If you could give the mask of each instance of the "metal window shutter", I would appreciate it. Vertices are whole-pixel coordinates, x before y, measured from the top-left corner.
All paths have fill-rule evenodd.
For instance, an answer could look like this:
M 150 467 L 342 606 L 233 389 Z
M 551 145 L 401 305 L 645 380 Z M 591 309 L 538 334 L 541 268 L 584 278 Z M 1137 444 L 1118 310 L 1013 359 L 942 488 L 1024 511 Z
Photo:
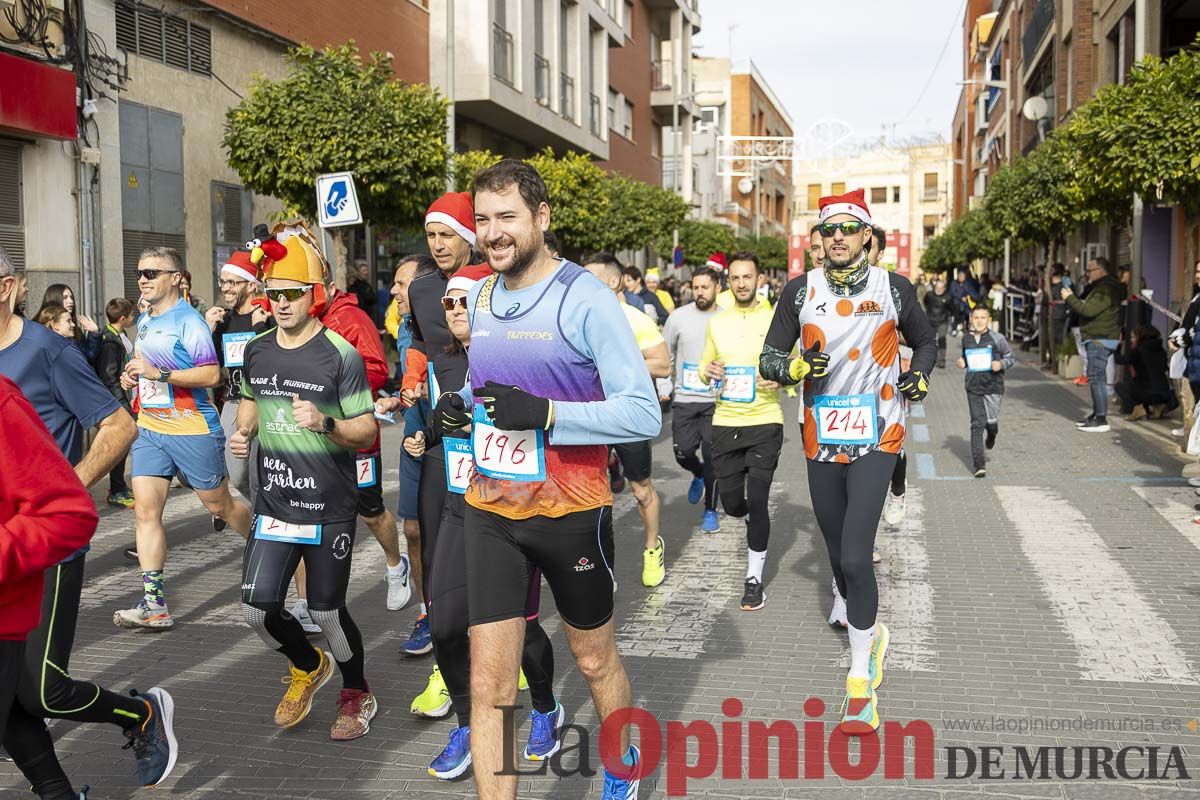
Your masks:
M 129 52 L 137 52 L 136 20 L 135 11 L 133 7 L 124 3 L 118 3 L 115 8 L 116 30 L 116 39 L 118 47 Z
M 184 70 L 188 70 L 188 21 L 175 17 L 165 17 L 165 61 L 168 65 Z
M 23 225 L 21 179 L 21 150 L 18 144 L 0 140 L 0 245 L 9 255 L 16 267 L 22 270 L 25 266 L 25 241 Z
M 207 76 L 212 74 L 212 47 L 210 30 L 195 24 L 189 24 L 190 33 L 189 44 L 190 61 L 189 68 L 192 72 Z
M 157 10 L 140 7 L 137 11 L 137 32 L 138 44 L 137 51 L 139 55 L 160 61 L 164 61 L 164 39 L 163 28 L 164 18 Z

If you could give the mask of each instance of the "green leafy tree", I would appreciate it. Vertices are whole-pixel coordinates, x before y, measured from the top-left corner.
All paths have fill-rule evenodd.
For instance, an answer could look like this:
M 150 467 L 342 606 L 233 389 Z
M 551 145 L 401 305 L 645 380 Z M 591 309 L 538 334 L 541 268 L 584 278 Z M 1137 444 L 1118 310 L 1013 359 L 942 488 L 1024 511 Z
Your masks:
M 1071 167 L 1080 178 L 1081 197 L 1098 210 L 1110 210 L 1114 202 L 1126 207 L 1137 192 L 1149 201 L 1182 205 L 1194 212 L 1200 210 L 1200 80 L 1200 36 L 1193 46 L 1165 60 L 1150 55 L 1133 67 L 1125 84 L 1106 86 L 1074 114 L 1066 127 L 1071 153 Z
M 689 209 L 687 203 L 674 192 L 620 175 L 611 175 L 606 178 L 603 190 L 608 195 L 609 205 L 595 248 L 612 251 L 637 250 L 651 245 L 663 235 L 664 231 L 672 231 L 684 222 Z
M 734 231 L 728 226 L 717 222 L 694 220 L 686 220 L 679 225 L 679 242 L 682 247 L 686 263 L 694 265 L 702 265 L 713 252 L 729 253 L 735 249 L 736 237 Z M 658 239 L 657 252 L 661 258 L 669 263 L 672 257 L 673 245 L 673 231 L 666 233 Z
M 290 49 L 286 57 L 292 66 L 291 73 L 278 81 L 257 77 L 246 97 L 227 112 L 223 141 L 229 163 L 249 190 L 279 198 L 289 213 L 317 219 L 315 176 L 329 172 L 352 170 L 364 219 L 375 224 L 410 224 L 421 217 L 430 202 L 445 189 L 449 160 L 445 145 L 447 105 L 432 87 L 396 80 L 386 54 L 373 53 L 364 62 L 352 41 L 344 45 L 317 50 L 307 46 Z M 332 230 L 338 245 L 337 261 L 343 266 L 342 228 Z
M 597 249 L 594 244 L 603 240 L 603 227 L 611 206 L 610 199 L 604 192 L 607 174 L 587 156 L 573 151 L 557 158 L 549 147 L 526 161 L 538 170 L 546 184 L 552 209 L 551 227 L 558 237 L 564 254 L 574 258 L 586 250 Z
M 469 151 L 455 154 L 453 158 L 453 168 L 456 191 L 462 192 L 469 191 L 474 177 L 478 172 L 491 166 L 500 160 L 502 157 L 487 150 L 480 151 Z
M 787 238 L 770 236 L 763 236 L 758 238 L 750 237 L 737 237 L 732 250 L 753 252 L 758 256 L 761 268 L 768 270 L 781 270 L 787 268 L 788 248 Z

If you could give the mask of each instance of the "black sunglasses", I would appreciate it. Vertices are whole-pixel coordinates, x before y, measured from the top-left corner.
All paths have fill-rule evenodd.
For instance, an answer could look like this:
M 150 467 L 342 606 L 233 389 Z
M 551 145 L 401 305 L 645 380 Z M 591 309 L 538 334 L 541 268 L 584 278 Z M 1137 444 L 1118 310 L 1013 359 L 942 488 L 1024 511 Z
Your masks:
M 179 272 L 174 270 L 150 269 L 140 269 L 135 272 L 140 279 L 149 280 L 154 280 L 164 273 L 169 274 Z
M 305 287 L 267 288 L 265 292 L 269 300 L 277 303 L 284 299 L 290 302 L 294 302 L 305 296 L 312 289 L 310 285 Z
M 441 300 L 444 310 L 448 312 L 453 310 L 457 307 L 465 310 L 467 307 L 467 295 L 459 296 L 443 296 Z
M 821 223 L 818 227 L 820 233 L 822 237 L 831 237 L 840 229 L 846 235 L 853 235 L 858 233 L 865 227 L 865 223 L 855 220 L 836 223 Z

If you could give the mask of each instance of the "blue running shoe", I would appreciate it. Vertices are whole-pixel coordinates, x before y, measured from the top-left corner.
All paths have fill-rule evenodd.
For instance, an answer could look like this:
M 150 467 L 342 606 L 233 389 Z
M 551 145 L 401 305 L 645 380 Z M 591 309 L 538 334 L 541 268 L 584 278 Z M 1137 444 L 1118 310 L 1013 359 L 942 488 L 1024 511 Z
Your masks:
M 704 510 L 701 525 L 701 531 L 708 533 L 717 533 L 720 529 L 720 524 L 718 515 L 715 509 Z
M 447 746 L 433 761 L 428 769 L 429 774 L 443 780 L 451 780 L 462 775 L 472 765 L 472 757 L 470 749 L 470 727 L 457 727 L 450 732 Z
M 689 503 L 694 505 L 702 499 L 704 490 L 704 482 L 702 477 L 694 477 L 690 484 L 687 497 Z
M 122 748 L 134 750 L 139 783 L 144 786 L 154 786 L 159 784 L 169 775 L 176 763 L 178 752 L 178 744 L 173 731 L 174 704 L 171 695 L 163 689 L 155 687 L 143 694 L 135 696 L 150 707 L 150 715 L 142 724 L 136 725 L 125 732 L 130 741 Z
M 523 758 L 530 761 L 540 761 L 547 760 L 560 750 L 559 731 L 565 716 L 565 710 L 559 702 L 553 711 L 544 714 L 534 710 L 530 714 L 531 723 L 528 741 L 523 753 Z
M 626 780 L 613 776 L 605 768 L 604 775 L 604 785 L 601 800 L 636 800 L 641 777 L 636 777 Z M 631 744 L 626 758 L 632 762 L 628 765 L 635 768 L 640 761 L 640 750 L 635 746 Z
M 410 656 L 417 656 L 429 653 L 432 649 L 432 642 L 427 614 L 420 614 L 408 639 L 401 647 L 401 652 Z

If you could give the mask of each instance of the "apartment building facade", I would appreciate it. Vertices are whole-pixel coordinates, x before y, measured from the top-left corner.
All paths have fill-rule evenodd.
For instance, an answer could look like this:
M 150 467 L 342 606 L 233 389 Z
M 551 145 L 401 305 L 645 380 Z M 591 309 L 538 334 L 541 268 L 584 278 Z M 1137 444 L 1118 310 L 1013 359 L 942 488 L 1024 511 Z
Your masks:
M 819 220 L 819 197 L 863 188 L 874 223 L 888 231 L 887 249 L 881 261 L 903 275 L 915 277 L 921 256 L 929 240 L 942 231 L 949 222 L 955 202 L 953 159 L 950 144 L 944 140 L 893 144 L 882 143 L 836 161 L 836 171 L 831 171 L 827 160 L 796 160 L 796 185 L 794 198 L 796 227 L 806 250 L 808 230 Z
M 1178 0 L 1146 3 L 1145 28 L 1137 29 L 1135 0 L 969 0 L 962 26 L 965 46 L 962 89 L 952 131 L 955 186 L 963 189 L 953 206 L 955 218 L 982 201 L 991 176 L 1002 167 L 1031 152 L 1050 131 L 1061 124 L 1103 86 L 1123 82 L 1134 64 L 1139 36 L 1146 54 L 1167 57 L 1192 43 L 1200 29 L 1200 4 Z M 1191 267 L 1200 256 L 1200 226 L 1181 209 L 1148 205 L 1144 216 L 1140 258 L 1144 278 L 1157 300 L 1176 304 L 1191 297 Z M 1120 266 L 1130 265 L 1134 258 L 1131 227 L 1122 220 L 1111 220 L 1105 225 L 1080 225 L 1062 235 L 1057 258 L 1077 275 L 1089 256 L 1105 254 Z M 1038 247 L 1013 254 L 1015 268 L 1041 264 L 1046 257 Z
M 753 61 L 732 62 L 721 58 L 695 58 L 693 65 L 696 113 L 693 131 L 692 164 L 682 163 L 681 171 L 693 179 L 693 203 L 697 218 L 718 221 L 730 226 L 741 236 L 786 236 L 790 230 L 792 216 L 793 168 L 790 146 L 794 133 L 792 118 Z M 754 140 L 787 141 L 778 158 L 755 161 L 733 159 L 730 155 L 735 147 L 752 148 Z M 731 166 L 743 175 L 727 176 Z M 690 149 L 681 152 L 686 160 Z
M 335 5 L 313 2 L 257 2 L 168 0 L 152 5 L 131 0 L 84 0 L 82 7 L 94 47 L 115 59 L 109 87 L 93 67 L 83 76 L 40 57 L 37 42 L 9 47 L 0 77 L 0 93 L 5 94 L 0 129 L 0 241 L 27 271 L 31 302 L 36 308 L 45 285 L 61 281 L 78 288 L 88 311 L 95 314 L 111 296 L 136 294 L 136 255 L 147 245 L 170 245 L 182 251 L 193 275 L 193 292 L 212 300 L 217 270 L 227 253 L 248 239 L 254 223 L 279 210 L 279 202 L 247 192 L 227 164 L 220 144 L 226 111 L 248 91 L 253 76 L 282 77 L 288 68 L 282 57 L 287 47 L 304 41 L 317 47 L 354 39 L 363 50 L 390 52 L 399 79 L 428 81 L 428 10 L 412 0 L 361 0 L 354 15 L 339 13 Z M 50 0 L 47 12 L 60 18 L 66 11 L 61 0 Z M 0 0 L 0 7 L 24 13 L 9 0 Z

